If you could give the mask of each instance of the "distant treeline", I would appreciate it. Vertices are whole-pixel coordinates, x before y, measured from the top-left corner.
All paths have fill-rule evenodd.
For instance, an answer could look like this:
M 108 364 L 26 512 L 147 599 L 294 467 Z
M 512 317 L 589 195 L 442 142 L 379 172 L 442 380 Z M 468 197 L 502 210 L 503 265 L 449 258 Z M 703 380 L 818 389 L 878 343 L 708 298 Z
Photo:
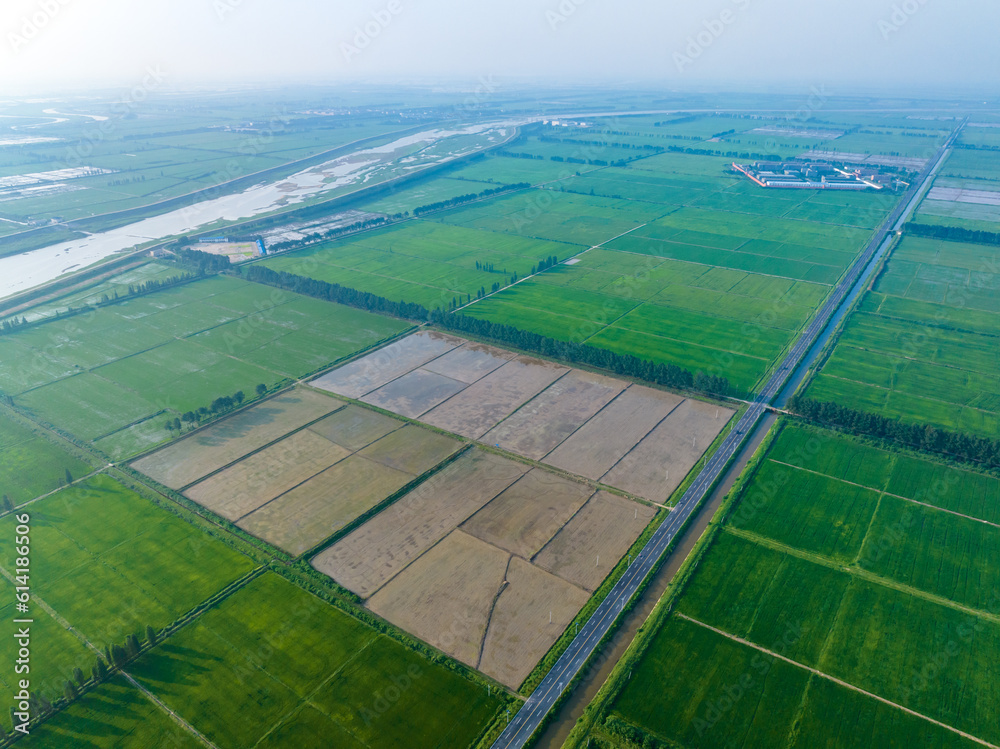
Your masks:
M 702 373 L 694 374 L 687 370 L 672 364 L 656 363 L 636 357 L 580 343 L 560 341 L 511 326 L 459 314 L 449 314 L 438 309 L 430 313 L 430 321 L 446 329 L 476 336 L 570 363 L 591 366 L 618 374 L 673 388 L 695 390 L 714 395 L 727 395 L 731 389 L 727 378 Z
M 478 193 L 471 193 L 417 207 L 413 211 L 413 216 L 419 216 L 425 213 L 449 208 L 483 198 L 505 192 L 524 189 L 531 187 L 531 183 L 513 183 L 494 188 L 484 190 Z
M 980 463 L 995 468 L 1000 467 L 1000 440 L 941 430 L 930 425 L 908 424 L 892 418 L 857 410 L 837 404 L 797 396 L 790 399 L 788 410 L 821 424 L 838 427 L 862 434 L 887 440 L 926 451 L 945 454 L 966 462 Z
M 645 144 L 634 144 L 608 141 L 604 140 L 589 140 L 566 138 L 559 138 L 551 136 L 539 136 L 540 142 L 579 145 L 590 145 L 604 148 L 611 147 L 622 149 L 642 150 L 657 153 L 663 152 L 665 148 L 659 145 Z
M 371 228 L 387 225 L 394 221 L 402 218 L 409 214 L 398 213 L 391 216 L 379 216 L 359 221 L 343 226 L 331 229 L 321 233 L 309 235 L 299 240 L 291 240 L 275 243 L 269 247 L 272 252 L 288 250 L 303 246 L 315 242 L 320 239 L 329 240 L 344 235 Z
M 675 146 L 668 146 L 667 151 L 674 153 L 682 153 L 696 155 L 713 156 L 744 160 L 745 161 L 783 161 L 783 157 L 775 154 L 764 154 L 760 153 L 731 151 L 723 152 L 706 149 Z
M 187 282 L 195 278 L 195 274 L 187 274 L 173 278 L 158 280 L 154 279 L 138 284 L 129 284 L 125 293 L 119 293 L 116 289 L 112 294 L 104 293 L 98 302 L 92 303 L 79 308 L 70 307 L 51 316 L 46 316 L 29 322 L 23 315 L 20 319 L 14 318 L 0 322 L 0 335 L 8 334 L 27 327 L 39 325 L 73 316 L 98 308 Z
M 421 305 L 401 301 L 397 302 L 366 292 L 282 271 L 276 271 L 261 265 L 250 265 L 243 269 L 244 277 L 249 281 L 277 287 L 308 296 L 325 300 L 368 311 L 380 313 L 400 318 L 423 322 L 428 319 L 429 311 Z
M 973 230 L 951 226 L 943 226 L 914 223 L 907 223 L 905 229 L 906 233 L 919 237 L 939 239 L 950 241 L 992 245 L 1000 245 L 1000 233 L 977 230 Z
M 184 263 L 197 267 L 199 272 L 203 274 L 209 271 L 223 270 L 229 268 L 231 264 L 229 257 L 225 255 L 218 255 L 198 250 L 177 247 L 172 249 L 175 255 Z

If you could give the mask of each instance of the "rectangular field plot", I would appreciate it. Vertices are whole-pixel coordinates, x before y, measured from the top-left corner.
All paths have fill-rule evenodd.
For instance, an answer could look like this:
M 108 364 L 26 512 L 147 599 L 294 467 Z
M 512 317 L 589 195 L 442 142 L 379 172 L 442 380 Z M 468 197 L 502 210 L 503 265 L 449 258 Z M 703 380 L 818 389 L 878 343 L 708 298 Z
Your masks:
M 507 231 L 507 221 L 499 211 L 511 199 L 514 205 L 525 200 L 523 194 L 489 199 L 470 208 L 477 216 L 483 209 L 495 219 L 461 226 L 429 220 L 409 221 L 402 225 L 363 233 L 360 237 L 341 240 L 264 260 L 265 265 L 277 271 L 284 271 L 350 287 L 392 299 L 421 304 L 428 308 L 443 308 L 499 281 L 505 282 L 514 274 L 523 278 L 540 259 L 554 255 L 564 260 L 582 249 L 571 236 L 566 241 L 553 241 L 540 234 L 518 236 Z M 453 216 L 455 210 L 434 216 Z
M 898 246 L 874 289 L 863 298 L 861 310 L 851 318 L 827 362 L 807 389 L 806 396 L 820 401 L 835 401 L 846 406 L 941 429 L 994 437 L 1000 424 L 1000 356 L 996 340 L 1000 330 L 1000 275 L 997 271 L 995 246 L 906 237 Z
M 279 439 L 288 433 L 344 406 L 342 402 L 299 388 L 256 405 L 198 432 L 135 462 L 132 466 L 169 488 L 180 489 Z
M 252 561 L 103 474 L 32 504 L 32 591 L 94 644 L 121 643 L 127 634 L 141 632 L 147 624 L 161 629 L 253 568 Z M 4 518 L 1 524 L 8 538 L 13 537 L 13 517 Z M 72 662 L 69 667 L 91 665 L 86 662 Z
M 574 370 L 559 380 L 483 436 L 483 441 L 525 456 L 534 460 L 540 460 L 602 409 L 626 387 L 627 383 L 607 377 Z
M 734 411 L 612 378 L 573 369 L 453 337 L 420 331 L 313 381 L 315 386 L 344 394 L 362 395 L 361 400 L 469 438 L 478 440 L 661 503 L 665 502 L 732 416 Z
M 67 444 L 61 445 L 49 439 L 16 417 L 0 412 L 0 475 L 3 484 L 1 493 L 9 497 L 15 506 L 62 487 L 67 479 L 77 479 L 90 472 L 94 466 L 74 449 Z
M 395 492 L 461 449 L 461 443 L 448 437 L 312 392 L 300 390 L 254 407 L 224 422 L 176 444 L 135 464 L 136 468 L 150 470 L 154 475 L 181 481 L 208 469 L 203 479 L 184 488 L 186 496 L 264 540 L 296 556 L 308 550 L 390 497 Z M 191 460 L 180 470 L 168 460 L 183 461 L 200 443 L 208 442 L 211 448 L 200 452 L 201 461 Z M 233 457 L 234 462 L 218 464 Z
M 221 749 L 241 749 L 248 746 L 316 748 L 333 746 L 357 749 L 404 746 L 465 747 L 471 744 L 502 705 L 495 692 L 491 698 L 483 685 L 431 661 L 270 572 L 249 583 L 163 644 L 143 656 L 130 671 L 162 701 Z M 394 685 L 400 696 L 384 706 L 379 696 Z
M 684 400 L 680 396 L 633 385 L 609 404 L 545 458 L 546 462 L 563 469 L 596 480 L 603 476 L 633 447 L 648 434 Z
M 610 706 L 611 713 L 665 740 L 713 744 L 735 727 L 746 746 L 869 746 L 889 745 L 888 735 L 910 737 L 920 746 L 972 746 L 963 733 L 995 745 L 1000 738 L 995 719 L 1000 701 L 986 685 L 998 678 L 1000 587 L 990 564 L 1000 529 L 961 510 L 983 515 L 983 503 L 996 489 L 997 480 L 923 459 L 915 454 L 884 452 L 846 436 L 810 427 L 786 426 L 771 446 L 761 469 L 745 486 L 720 533 L 713 540 L 678 600 L 675 613 L 658 631 L 634 672 Z M 770 727 L 755 722 L 760 710 L 754 690 L 796 683 L 800 684 L 789 698 L 796 730 L 779 721 L 779 737 L 753 738 Z M 746 667 L 739 700 L 733 699 L 732 678 L 717 679 L 715 675 L 754 656 L 763 677 L 770 650 L 804 667 L 758 683 L 756 669 Z M 666 683 L 672 710 L 649 711 L 639 699 L 647 683 Z M 712 643 L 693 659 L 689 648 L 697 641 Z M 699 671 L 682 678 L 684 663 L 696 663 Z M 744 533 L 750 526 L 767 533 L 768 539 Z M 720 711 L 720 697 L 726 696 L 733 706 Z M 872 515 L 870 495 L 880 497 Z
M 430 424 L 477 440 L 522 404 L 546 388 L 569 371 L 566 367 L 539 360 L 521 356 L 514 359 L 425 414 L 424 419 Z
M 602 491 L 595 494 L 581 510 L 542 549 L 533 559 L 535 564 L 590 591 L 595 590 L 655 515 L 655 511 L 651 508 Z
M 33 727 L 29 736 L 20 744 L 33 749 L 62 749 L 66 747 L 79 747 L 89 749 L 115 749 L 126 746 L 145 747 L 152 749 L 203 749 L 204 744 L 176 722 L 157 705 L 122 677 L 117 676 L 37 727 Z
M 773 269 L 754 272 L 716 267 L 705 257 L 689 262 L 598 248 L 576 257 L 573 266 L 561 264 L 465 308 L 462 314 L 510 325 L 560 340 L 586 343 L 659 363 L 675 364 L 689 370 L 725 375 L 735 391 L 744 391 L 754 384 L 823 299 L 852 256 L 847 254 L 830 278 L 821 283 L 775 277 Z M 761 252 L 783 253 L 778 242 L 758 242 Z M 615 243 L 649 241 L 628 235 Z M 696 237 L 690 241 L 717 241 Z M 816 251 L 825 257 L 837 253 Z
M 619 497 L 594 492 L 582 484 L 473 449 L 311 560 L 314 567 L 363 597 L 372 610 L 464 662 L 515 688 L 522 682 L 653 517 L 653 509 Z M 588 570 L 578 573 L 573 546 L 586 543 Z M 591 570 L 590 549 L 605 554 L 604 564 Z M 573 577 L 584 577 L 593 587 L 583 586 Z M 554 560 L 550 567 L 538 560 L 544 556 Z
M 422 331 L 388 345 L 379 351 L 350 363 L 313 381 L 313 386 L 351 398 L 358 398 L 379 388 L 459 346 L 461 341 L 452 337 L 434 332 Z
M 284 379 L 302 377 L 407 329 L 407 323 L 228 277 L 210 277 L 96 308 L 90 313 L 51 321 L 5 336 L 0 366 L 0 389 L 39 417 L 99 446 L 117 461 L 170 439 L 163 422 L 208 405 L 216 398 L 240 391 L 251 394 L 259 384 L 271 387 Z M 159 420 L 159 428 L 149 426 Z

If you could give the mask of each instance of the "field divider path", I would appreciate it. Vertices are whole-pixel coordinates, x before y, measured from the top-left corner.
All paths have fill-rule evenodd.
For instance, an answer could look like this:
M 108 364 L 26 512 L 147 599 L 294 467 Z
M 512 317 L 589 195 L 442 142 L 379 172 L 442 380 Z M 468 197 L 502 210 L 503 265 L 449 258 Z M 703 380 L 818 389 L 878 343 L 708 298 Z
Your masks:
M 981 610 L 938 595 L 877 574 L 853 564 L 847 565 L 841 564 L 821 555 L 795 548 L 766 537 L 748 531 L 729 528 L 725 531 L 756 544 L 823 567 L 844 573 L 852 577 L 925 600 L 931 603 L 998 624 L 1000 624 L 1000 614 L 995 614 L 985 610 Z
M 889 496 L 906 502 L 953 515 L 968 520 L 994 527 L 1000 529 L 1000 524 L 996 523 L 955 511 L 883 490 L 848 481 L 816 471 L 769 458 L 770 461 L 790 468 L 837 481 L 849 485 L 878 492 L 882 495 Z
M 492 749 L 518 749 L 526 745 L 611 630 L 625 607 L 635 596 L 678 537 L 767 411 L 772 400 L 778 396 L 817 340 L 843 306 L 851 302 L 851 291 L 874 271 L 880 253 L 895 240 L 896 233 L 916 206 L 965 125 L 966 119 L 953 132 L 910 189 L 911 199 L 902 201 L 885 220 L 791 347 L 779 366 L 775 368 L 744 414 L 706 462 L 667 518 L 656 530 L 625 572 L 493 744 Z
M 452 314 L 457 313 L 464 309 L 513 287 L 523 282 L 542 274 L 546 272 L 550 268 L 546 268 L 542 270 L 519 279 L 513 283 L 499 289 L 480 298 L 474 299 L 469 303 L 460 306 L 453 310 Z M 568 257 L 564 260 L 558 262 L 550 267 L 557 267 L 564 264 L 570 260 L 577 258 L 594 249 L 599 249 L 608 243 L 648 225 L 648 222 L 638 225 L 614 237 L 612 237 L 598 244 L 586 248 L 575 254 Z
M 884 704 L 897 709 L 917 718 L 927 721 L 971 741 L 991 749 L 1000 749 L 995 745 L 955 727 L 920 713 L 819 670 L 805 665 L 788 657 L 690 617 L 679 612 L 675 612 L 674 616 L 713 632 L 721 636 L 762 653 L 772 658 L 786 663 Z
M 210 749 L 220 749 L 216 745 L 170 708 L 121 667 L 117 672 L 168 715 L 175 722 Z M 34 592 L 31 599 L 57 623 L 74 636 L 97 656 L 103 657 L 103 651 L 95 645 L 91 641 Z M 219 593 L 228 591 L 227 595 L 235 591 L 237 583 L 241 587 L 259 574 L 265 568 L 258 567 Z M 167 637 L 193 618 L 206 603 L 203 603 L 184 616 L 185 622 L 173 628 L 168 628 L 169 632 L 160 642 L 166 641 Z M 5 568 L 0 567 L 0 575 L 9 580 L 12 584 L 16 584 L 13 578 Z M 114 672 L 112 671 L 108 678 L 110 679 Z M 96 684 L 93 689 L 99 688 Z

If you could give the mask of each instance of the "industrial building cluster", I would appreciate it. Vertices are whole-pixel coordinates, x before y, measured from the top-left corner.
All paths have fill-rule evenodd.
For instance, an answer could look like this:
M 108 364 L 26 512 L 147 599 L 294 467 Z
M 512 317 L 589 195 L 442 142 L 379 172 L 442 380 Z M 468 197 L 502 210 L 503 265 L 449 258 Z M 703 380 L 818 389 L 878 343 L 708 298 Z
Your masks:
M 902 185 L 907 185 L 895 175 L 883 173 L 868 166 L 849 165 L 839 166 L 829 163 L 805 161 L 791 162 L 757 162 L 748 165 L 732 164 L 733 170 L 744 175 L 760 186 L 766 188 L 789 189 L 863 190 L 897 189 Z

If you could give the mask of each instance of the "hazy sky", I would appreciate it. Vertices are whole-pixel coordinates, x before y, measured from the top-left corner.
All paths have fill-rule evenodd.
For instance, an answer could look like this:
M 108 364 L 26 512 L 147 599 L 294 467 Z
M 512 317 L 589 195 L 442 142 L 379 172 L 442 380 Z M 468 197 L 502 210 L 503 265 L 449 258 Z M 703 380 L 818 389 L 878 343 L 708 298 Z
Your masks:
M 1000 2 L 991 0 L 518 0 L 0 0 L 0 89 L 105 82 L 129 84 L 140 80 L 149 65 L 162 69 L 172 84 L 279 79 L 332 82 L 376 78 L 515 76 L 540 80 L 641 79 L 668 85 L 768 83 L 870 85 L 982 86 L 995 91 L 1000 58 L 996 36 L 1000 23 Z

